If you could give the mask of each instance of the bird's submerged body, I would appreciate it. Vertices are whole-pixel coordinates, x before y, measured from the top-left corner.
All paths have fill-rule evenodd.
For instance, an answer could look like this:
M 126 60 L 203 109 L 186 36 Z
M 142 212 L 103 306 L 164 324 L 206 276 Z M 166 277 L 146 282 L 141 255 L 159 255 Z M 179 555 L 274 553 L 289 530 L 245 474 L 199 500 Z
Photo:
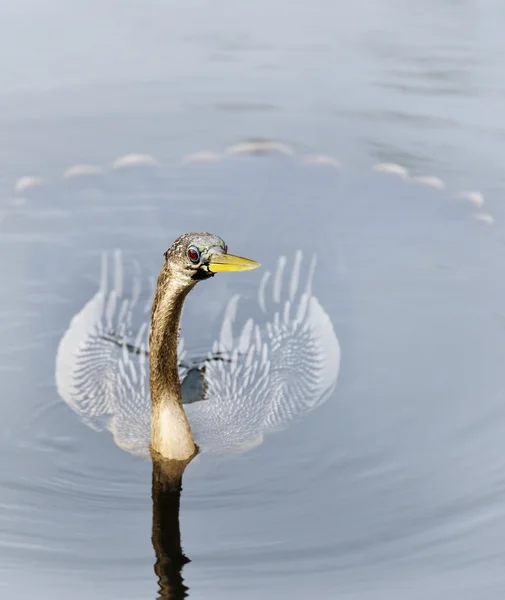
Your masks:
M 215 272 L 248 270 L 259 265 L 253 261 L 230 255 L 222 239 L 210 234 L 185 234 L 165 253 L 165 261 L 154 289 L 146 292 L 139 269 L 133 269 L 130 290 L 125 291 L 125 266 L 121 253 L 115 254 L 111 273 L 108 257 L 104 257 L 100 290 L 72 320 L 60 343 L 56 363 L 56 380 L 59 393 L 87 424 L 95 429 L 109 428 L 118 446 L 134 454 L 147 456 L 150 449 L 166 458 L 184 461 L 195 455 L 197 447 L 203 451 L 219 451 L 248 448 L 260 442 L 266 433 L 280 429 L 299 415 L 314 408 L 326 399 L 335 386 L 340 364 L 340 348 L 330 320 L 311 291 L 313 264 L 303 286 L 300 275 L 301 253 L 296 256 L 290 279 L 286 282 L 285 259 L 281 258 L 274 276 L 266 272 L 259 287 L 258 304 L 267 321 L 260 326 L 247 318 L 240 332 L 235 328 L 239 297 L 234 295 L 226 307 L 220 334 L 209 354 L 199 362 L 197 371 L 203 382 L 200 388 L 194 381 L 195 368 L 185 364 L 184 342 L 179 337 L 182 308 L 190 291 L 200 281 L 211 277 Z M 205 390 L 205 399 L 192 397 L 196 389 Z

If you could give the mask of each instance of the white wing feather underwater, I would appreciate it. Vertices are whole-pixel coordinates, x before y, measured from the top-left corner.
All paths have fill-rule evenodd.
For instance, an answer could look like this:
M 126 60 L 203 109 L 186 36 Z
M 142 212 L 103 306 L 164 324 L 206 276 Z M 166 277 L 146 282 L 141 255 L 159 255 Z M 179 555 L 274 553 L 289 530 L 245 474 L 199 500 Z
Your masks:
M 327 400 L 336 386 L 340 364 L 340 346 L 330 318 L 312 293 L 312 280 L 315 264 L 313 259 L 306 280 L 303 284 L 300 277 L 302 253 L 297 251 L 290 274 L 286 275 L 287 259 L 281 256 L 274 273 L 265 273 L 258 291 L 258 302 L 262 316 L 259 324 L 249 317 L 240 328 L 237 317 L 240 295 L 232 297 L 225 310 L 219 338 L 209 353 L 195 368 L 184 364 L 185 355 L 183 339 L 179 343 L 180 374 L 186 413 L 201 452 L 218 452 L 243 450 L 261 443 L 266 434 L 280 430 Z M 125 265 L 122 253 L 116 250 L 111 258 L 106 252 L 102 258 L 102 270 L 99 290 L 72 320 L 58 347 L 56 362 L 56 381 L 58 393 L 86 424 L 96 430 L 109 430 L 119 448 L 136 455 L 145 456 L 149 454 L 151 407 L 149 391 L 148 345 L 150 312 L 154 289 L 154 278 L 143 278 L 138 264 Z
M 126 265 L 121 251 L 117 250 L 112 253 L 102 253 L 100 284 L 98 291 L 72 319 L 58 346 L 56 361 L 56 384 L 59 395 L 79 416 L 86 425 L 98 431 L 110 430 L 116 444 L 122 449 L 135 455 L 146 455 L 149 451 L 151 412 L 149 385 L 149 335 L 150 313 L 156 280 L 152 277 L 143 282 L 140 266 L 134 261 Z M 184 341 L 180 338 L 178 352 L 180 360 L 184 360 Z M 179 372 L 182 380 L 187 370 L 181 366 Z M 129 284 L 125 290 L 126 280 Z

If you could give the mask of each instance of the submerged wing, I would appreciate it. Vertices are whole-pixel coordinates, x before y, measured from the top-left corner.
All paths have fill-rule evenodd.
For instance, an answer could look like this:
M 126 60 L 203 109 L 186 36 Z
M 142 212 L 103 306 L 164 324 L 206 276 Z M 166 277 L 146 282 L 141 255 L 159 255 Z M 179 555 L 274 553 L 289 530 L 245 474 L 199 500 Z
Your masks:
M 265 434 L 284 428 L 295 419 L 323 403 L 335 388 L 340 366 L 340 346 L 330 319 L 311 290 L 315 259 L 311 262 L 306 279 L 302 282 L 301 275 L 302 253 L 298 251 L 290 272 L 286 273 L 286 257 L 280 257 L 275 273 L 266 273 L 259 288 L 258 299 L 261 315 L 257 323 L 250 317 L 241 328 L 236 326 L 239 296 L 232 298 L 226 310 L 219 339 L 214 345 L 213 352 L 229 359 L 222 361 L 209 361 L 205 366 L 206 402 L 186 408 L 195 437 L 202 449 L 219 450 L 254 446 L 262 441 Z
M 306 280 L 300 280 L 302 253 L 297 252 L 289 277 L 285 274 L 287 262 L 282 256 L 274 274 L 265 273 L 258 292 L 257 319 L 248 318 L 240 329 L 236 324 L 240 296 L 233 296 L 226 309 L 219 338 L 204 361 L 194 360 L 190 366 L 181 363 L 180 370 L 185 408 L 196 440 L 202 451 L 218 451 L 247 448 L 261 442 L 265 434 L 280 429 L 326 400 L 335 387 L 340 365 L 340 347 L 330 319 L 311 290 L 315 260 L 311 263 Z M 72 320 L 59 345 L 56 363 L 56 381 L 59 394 L 87 425 L 97 430 L 109 429 L 119 447 L 134 454 L 147 455 L 149 446 L 151 411 L 148 376 L 148 350 L 149 318 L 155 282 L 143 285 L 140 269 L 135 262 L 126 275 L 121 251 L 116 251 L 111 259 L 103 255 L 100 289 Z M 179 357 L 182 362 L 185 356 L 182 340 L 179 346 Z M 205 402 L 196 402 L 203 394 Z
M 143 281 L 139 265 L 135 262 L 125 265 L 121 251 L 117 250 L 111 256 L 106 253 L 102 255 L 100 286 L 98 291 L 72 320 L 59 345 L 56 360 L 56 382 L 58 393 L 89 427 L 99 431 L 106 428 L 113 434 L 116 444 L 124 450 L 137 454 L 145 454 L 149 444 L 151 414 L 149 392 L 148 344 L 150 311 L 154 292 L 154 280 Z M 181 338 L 179 345 L 179 358 L 184 358 L 183 342 Z M 184 377 L 186 369 L 181 366 L 180 375 Z

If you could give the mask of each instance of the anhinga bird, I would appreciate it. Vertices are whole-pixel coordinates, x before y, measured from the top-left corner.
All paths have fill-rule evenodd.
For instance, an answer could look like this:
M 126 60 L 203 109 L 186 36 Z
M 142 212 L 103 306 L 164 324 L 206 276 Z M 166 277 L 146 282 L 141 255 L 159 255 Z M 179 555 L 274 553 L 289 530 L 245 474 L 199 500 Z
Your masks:
M 165 458 L 176 460 L 186 460 L 197 452 L 189 424 L 182 404 L 182 397 L 179 379 L 177 353 L 181 313 L 186 296 L 198 282 L 212 277 L 215 273 L 252 270 L 260 266 L 257 262 L 233 255 L 228 254 L 226 245 L 222 239 L 209 233 L 191 233 L 180 236 L 165 254 L 165 262 L 158 278 L 151 315 L 151 324 L 149 341 L 150 359 L 150 387 L 152 407 L 151 438 L 151 448 Z
M 165 261 L 158 278 L 144 299 L 139 269 L 135 270 L 131 288 L 126 290 L 124 267 L 120 252 L 115 253 L 111 280 L 106 257 L 103 263 L 100 289 L 72 320 L 59 345 L 56 361 L 56 380 L 58 391 L 68 405 L 93 429 L 109 429 L 118 446 L 130 453 L 152 457 L 152 494 L 153 508 L 152 541 L 156 556 L 155 571 L 158 579 L 160 600 L 186 598 L 187 592 L 181 570 L 188 560 L 181 547 L 179 511 L 183 472 L 196 453 L 196 443 L 204 450 L 225 450 L 255 446 L 268 431 L 278 430 L 298 416 L 316 407 L 329 397 L 335 386 L 340 365 L 340 348 L 330 320 L 311 290 L 315 261 L 311 263 L 305 285 L 301 285 L 302 252 L 297 252 L 290 276 L 286 277 L 286 260 L 281 256 L 275 274 L 265 273 L 258 290 L 258 304 L 266 319 L 259 326 L 249 317 L 237 337 L 233 335 L 238 299 L 235 295 L 228 304 L 219 338 L 206 358 L 191 365 L 184 364 L 185 353 L 179 331 L 182 308 L 187 295 L 197 283 L 220 272 L 243 271 L 260 267 L 256 262 L 229 254 L 222 238 L 206 233 L 181 235 L 165 254 Z M 135 318 L 140 319 L 141 325 L 134 326 Z
M 340 363 L 340 347 L 330 319 L 311 290 L 315 260 L 302 270 L 302 252 L 297 252 L 289 274 L 285 257 L 280 257 L 275 273 L 265 272 L 258 289 L 258 304 L 263 317 L 257 322 L 248 317 L 241 330 L 236 331 L 236 316 L 239 297 L 234 295 L 227 305 L 219 337 L 204 359 L 186 365 L 183 339 L 179 335 L 181 312 L 187 295 L 197 282 L 212 277 L 215 273 L 256 269 L 259 263 L 229 254 L 222 238 L 208 233 L 191 233 L 180 236 L 165 254 L 165 261 L 157 280 L 146 288 L 140 268 L 135 263 L 128 279 L 122 254 L 117 250 L 110 270 L 110 262 L 104 254 L 100 289 L 72 320 L 59 345 L 56 360 L 56 382 L 59 394 L 87 425 L 96 430 L 109 429 L 118 447 L 132 454 L 149 457 L 151 448 L 167 459 L 186 460 L 195 454 L 195 440 L 201 452 L 249 449 L 262 442 L 265 434 L 281 429 L 298 417 L 322 404 L 335 389 Z

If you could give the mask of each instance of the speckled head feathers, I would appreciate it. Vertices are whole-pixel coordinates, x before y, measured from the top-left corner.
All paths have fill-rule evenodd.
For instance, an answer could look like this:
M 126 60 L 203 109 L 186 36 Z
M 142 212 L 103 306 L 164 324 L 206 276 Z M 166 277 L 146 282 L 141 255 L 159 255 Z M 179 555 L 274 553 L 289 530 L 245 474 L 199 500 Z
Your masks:
M 225 243 L 219 236 L 206 232 L 192 232 L 183 234 L 176 239 L 172 245 L 165 253 L 165 268 L 171 272 L 172 276 L 188 285 L 192 285 L 197 281 L 203 280 L 211 277 L 215 274 L 209 270 L 209 263 L 212 256 L 220 253 L 224 254 L 228 251 Z
M 226 249 L 226 244 L 219 236 L 206 232 L 189 232 L 181 235 L 177 238 L 169 249 L 164 254 L 166 260 L 177 260 L 186 259 L 189 247 L 194 246 L 198 248 L 203 254 L 207 250 L 221 248 L 224 252 Z

